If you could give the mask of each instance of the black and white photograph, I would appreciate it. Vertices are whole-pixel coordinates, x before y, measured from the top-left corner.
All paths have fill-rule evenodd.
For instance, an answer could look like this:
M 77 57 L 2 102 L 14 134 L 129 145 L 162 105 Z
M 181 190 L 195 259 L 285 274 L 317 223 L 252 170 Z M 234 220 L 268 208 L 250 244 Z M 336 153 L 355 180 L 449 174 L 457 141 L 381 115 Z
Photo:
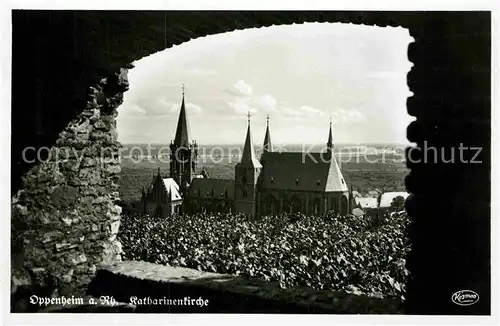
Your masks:
M 257 9 L 183 7 L 145 10 L 64 7 L 60 9 L 9 8 L 8 49 L 10 61 L 2 63 L 8 85 L 1 121 L 7 132 L 2 143 L 11 160 L 2 157 L 5 219 L 4 242 L 11 255 L 5 257 L 5 323 L 41 323 L 42 317 L 55 323 L 81 323 L 93 316 L 146 324 L 154 315 L 157 323 L 171 324 L 195 315 L 198 324 L 208 318 L 232 316 L 232 322 L 285 322 L 317 323 L 314 317 L 345 315 L 344 322 L 375 323 L 384 315 L 389 323 L 409 323 L 412 316 L 466 318 L 473 323 L 498 323 L 494 251 L 494 175 L 492 171 L 492 125 L 494 77 L 493 2 L 477 10 L 324 10 L 304 7 L 300 10 Z

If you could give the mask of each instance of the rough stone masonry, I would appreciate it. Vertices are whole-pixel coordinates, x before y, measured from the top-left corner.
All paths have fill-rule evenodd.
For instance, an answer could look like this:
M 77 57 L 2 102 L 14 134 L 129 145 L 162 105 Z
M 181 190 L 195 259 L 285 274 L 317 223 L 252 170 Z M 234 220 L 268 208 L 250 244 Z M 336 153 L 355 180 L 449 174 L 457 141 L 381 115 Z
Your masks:
M 128 89 L 127 70 L 122 68 L 119 73 L 111 75 L 104 79 L 96 86 L 90 88 L 89 95 L 85 110 L 60 133 L 56 143 L 51 149 L 45 149 L 45 157 L 23 177 L 23 185 L 12 199 L 12 228 L 11 232 L 12 260 L 12 287 L 13 303 L 26 301 L 31 294 L 50 295 L 83 295 L 99 264 L 121 260 L 121 245 L 116 236 L 120 225 L 121 207 L 116 204 L 119 199 L 117 183 L 120 171 L 118 151 L 121 145 L 117 140 L 116 124 L 117 108 L 123 101 L 123 93 Z M 25 150 L 26 156 L 31 152 L 29 159 L 36 159 L 36 153 L 42 153 L 42 150 L 30 148 Z

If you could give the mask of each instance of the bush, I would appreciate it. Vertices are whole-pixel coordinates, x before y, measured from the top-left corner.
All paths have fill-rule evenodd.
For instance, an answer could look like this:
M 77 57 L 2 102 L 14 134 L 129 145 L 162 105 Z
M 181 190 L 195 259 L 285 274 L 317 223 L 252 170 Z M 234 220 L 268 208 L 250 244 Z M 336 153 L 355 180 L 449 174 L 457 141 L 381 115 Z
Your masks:
M 321 217 L 298 214 L 266 217 L 250 222 L 243 215 L 215 214 L 177 215 L 162 219 L 138 215 L 123 216 L 119 235 L 124 251 L 124 259 L 145 261 L 172 266 L 182 266 L 210 272 L 239 275 L 249 279 L 258 279 L 277 282 L 282 287 L 306 286 L 321 290 L 332 290 L 379 296 L 397 296 L 404 300 L 405 284 L 408 272 L 405 266 L 405 259 L 408 248 L 405 229 L 409 222 L 406 214 L 396 214 L 384 224 L 376 228 L 370 227 L 366 219 L 352 216 L 341 216 L 330 214 Z

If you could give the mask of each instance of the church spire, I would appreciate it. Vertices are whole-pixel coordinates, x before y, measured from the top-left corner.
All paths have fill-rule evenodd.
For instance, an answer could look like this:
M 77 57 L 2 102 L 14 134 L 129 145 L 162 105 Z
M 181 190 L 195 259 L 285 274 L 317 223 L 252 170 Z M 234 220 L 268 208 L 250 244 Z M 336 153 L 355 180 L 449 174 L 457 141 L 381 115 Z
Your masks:
M 189 136 L 188 123 L 186 113 L 184 95 L 185 88 L 183 83 L 182 88 L 182 100 L 179 117 L 174 142 L 175 145 L 185 147 L 189 147 Z
M 267 115 L 267 125 L 266 130 L 263 147 L 263 152 L 271 152 L 273 151 L 270 134 L 269 125 L 269 115 Z
M 248 125 L 245 143 L 244 146 L 242 156 L 240 163 L 242 165 L 250 167 L 259 168 L 261 167 L 261 165 L 256 158 L 251 134 L 250 121 L 251 114 L 248 111 Z
M 329 129 L 329 134 L 328 138 L 327 147 L 329 150 L 333 150 L 333 143 L 332 126 L 332 120 L 330 116 Z

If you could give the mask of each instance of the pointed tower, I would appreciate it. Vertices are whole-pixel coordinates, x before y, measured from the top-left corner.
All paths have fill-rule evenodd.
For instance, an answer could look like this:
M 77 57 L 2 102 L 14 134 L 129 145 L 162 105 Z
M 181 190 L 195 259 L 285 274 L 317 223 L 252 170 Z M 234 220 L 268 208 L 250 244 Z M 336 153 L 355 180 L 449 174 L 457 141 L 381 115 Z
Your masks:
M 333 152 L 334 147 L 333 144 L 332 124 L 332 119 L 330 117 L 329 128 L 329 134 L 327 143 L 327 147 L 329 150 Z
M 273 149 L 270 135 L 269 124 L 269 115 L 267 115 L 267 122 L 266 131 L 263 144 L 263 150 L 260 158 L 260 162 L 263 166 L 265 163 L 265 154 L 273 151 Z
M 189 131 L 187 118 L 186 114 L 184 94 L 184 88 L 183 86 L 182 96 L 182 100 L 180 110 L 175 137 L 174 142 L 176 144 L 182 146 L 189 146 Z
M 334 160 L 334 148 L 333 141 L 332 124 L 332 120 L 330 116 L 329 128 L 329 132 L 326 151 L 324 158 L 327 160 L 325 161 L 331 161 L 333 158 Z
M 248 113 L 248 125 L 246 137 L 241 160 L 235 167 L 235 185 L 234 192 L 235 190 L 234 198 L 235 212 L 255 216 L 256 211 L 257 189 L 257 181 L 262 168 L 262 166 L 256 158 L 252 140 L 250 124 L 250 113 Z
M 189 125 L 186 112 L 184 94 L 184 84 L 182 87 L 182 99 L 178 122 L 174 140 L 170 145 L 171 154 L 170 155 L 170 175 L 177 183 L 179 185 L 182 196 L 184 197 L 191 182 L 196 165 L 196 163 L 198 148 L 196 142 L 189 143 Z
M 267 122 L 266 131 L 264 139 L 263 148 L 263 152 L 272 152 L 273 150 L 270 134 L 269 123 L 269 115 L 267 115 Z

